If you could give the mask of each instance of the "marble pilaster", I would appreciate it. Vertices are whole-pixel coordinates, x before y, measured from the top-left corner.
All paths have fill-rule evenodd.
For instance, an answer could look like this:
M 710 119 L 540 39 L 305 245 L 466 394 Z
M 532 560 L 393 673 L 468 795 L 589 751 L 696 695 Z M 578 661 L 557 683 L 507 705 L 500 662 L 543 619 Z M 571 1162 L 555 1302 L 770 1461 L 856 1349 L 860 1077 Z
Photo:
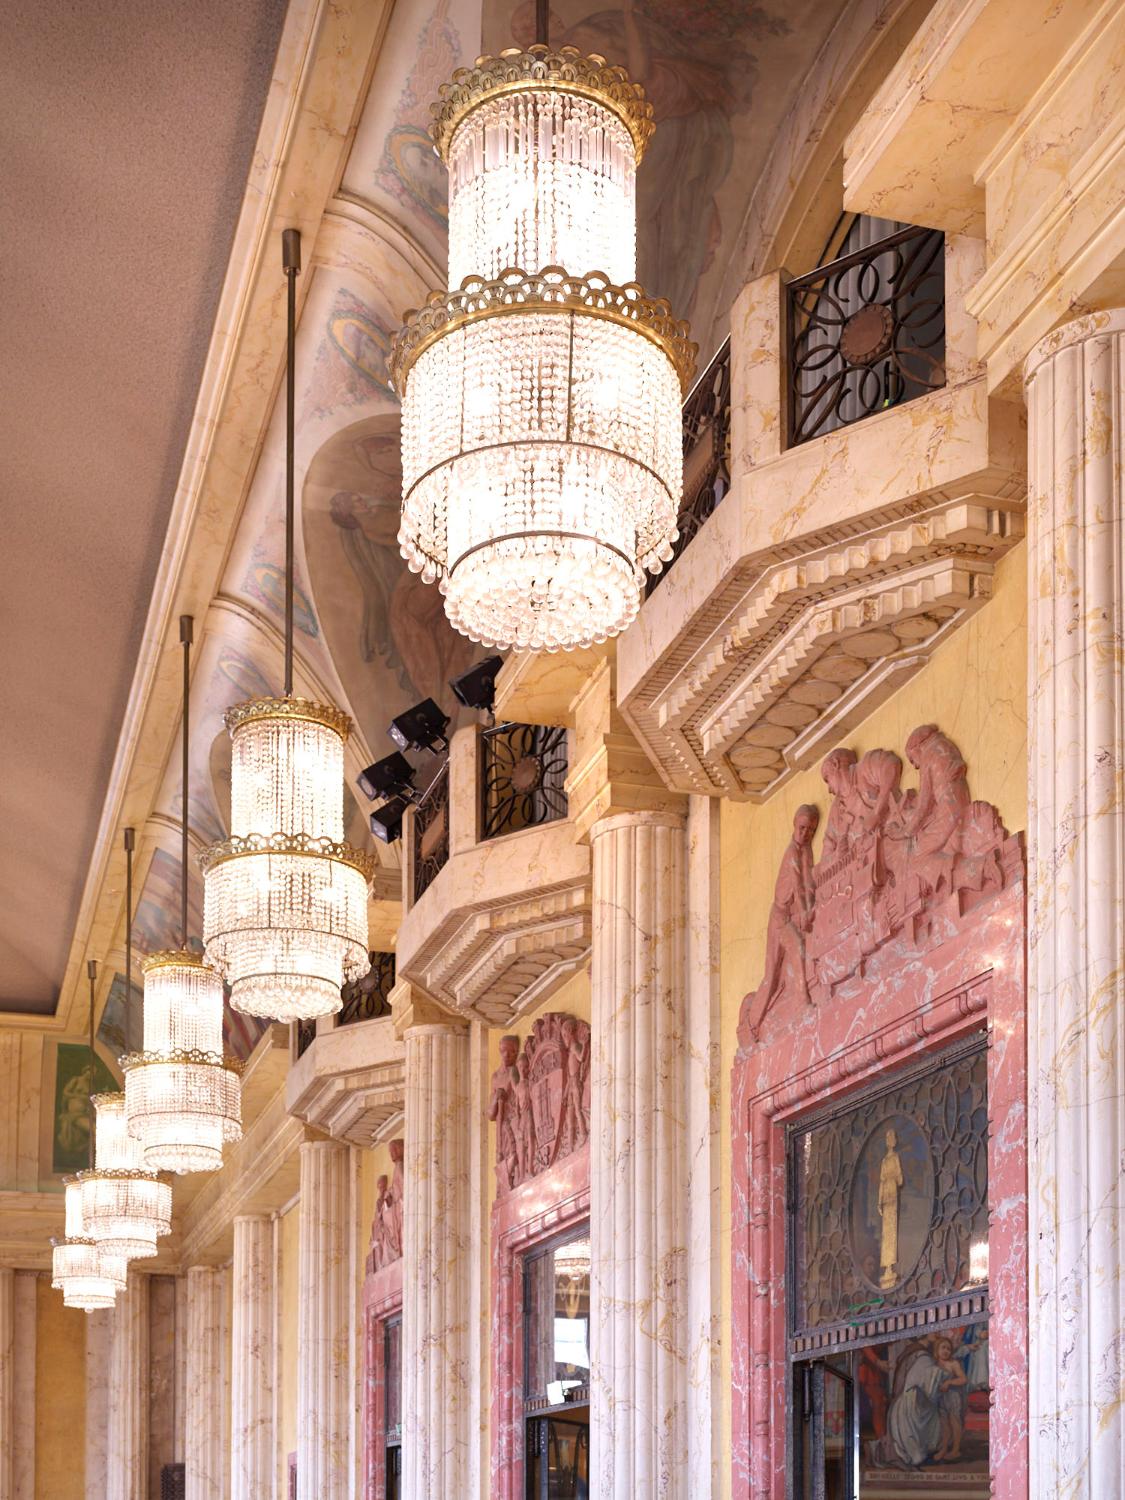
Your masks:
M 234 1221 L 232 1324 L 232 1405 L 231 1438 L 232 1461 L 231 1500 L 271 1500 L 275 1465 L 273 1408 L 276 1357 L 273 1276 L 273 1224 L 267 1216 L 238 1216 Z
M 20 1270 L 14 1274 L 14 1342 L 13 1453 L 13 1500 L 36 1500 L 35 1423 L 37 1368 L 37 1272 Z
M 467 1495 L 475 1465 L 471 1450 L 476 1436 L 472 1416 L 481 1396 L 467 1327 L 472 1303 L 470 1073 L 470 1037 L 465 1026 L 435 1022 L 406 1028 L 405 1169 L 406 1180 L 403 1270 L 403 1354 L 402 1367 L 404 1500 L 424 1500 Z
M 297 1366 L 297 1500 L 347 1500 L 351 1486 L 350 1440 L 353 1426 L 354 1388 L 351 1377 L 350 1344 L 352 1302 L 351 1161 L 350 1148 L 333 1141 L 316 1141 L 300 1145 L 299 1298 Z
M 230 1385 L 227 1348 L 229 1272 L 212 1267 L 192 1266 L 186 1272 L 187 1323 L 185 1439 L 186 1500 L 226 1500 L 229 1490 L 229 1421 Z
M 14 1487 L 15 1297 L 15 1272 L 10 1268 L 0 1268 L 0 1500 L 12 1500 Z
M 148 1480 L 148 1439 L 149 1299 L 148 1277 L 130 1272 L 126 1289 L 117 1293 L 112 1322 L 108 1379 L 107 1448 L 108 1446 L 106 1500 L 147 1500 Z
M 685 1341 L 688 1299 L 689 1229 L 686 1208 L 686 1093 L 684 1076 L 687 1026 L 685 972 L 686 841 L 684 817 L 672 811 L 620 812 L 595 822 L 590 831 L 593 856 L 592 1034 L 590 1172 L 591 1198 L 591 1492 L 603 1500 L 681 1500 L 695 1481 L 686 1462 L 688 1363 Z
M 109 1395 L 106 1375 L 112 1355 L 114 1310 L 104 1309 L 86 1315 L 85 1342 L 85 1500 L 104 1500 L 108 1490 L 108 1435 Z
M 1029 420 L 1029 833 L 1030 899 L 1028 944 L 1029 1216 L 1031 1355 L 1029 1377 L 1030 1494 L 1092 1500 L 1120 1494 L 1125 1473 L 1125 1383 L 1121 1353 L 1121 1308 L 1125 1290 L 1122 1232 L 1125 1215 L 1125 1115 L 1125 965 L 1121 900 L 1125 884 L 1125 678 L 1125 598 L 1122 469 L 1125 434 L 1125 310 L 1113 310 L 1068 323 L 1035 346 L 1025 367 Z

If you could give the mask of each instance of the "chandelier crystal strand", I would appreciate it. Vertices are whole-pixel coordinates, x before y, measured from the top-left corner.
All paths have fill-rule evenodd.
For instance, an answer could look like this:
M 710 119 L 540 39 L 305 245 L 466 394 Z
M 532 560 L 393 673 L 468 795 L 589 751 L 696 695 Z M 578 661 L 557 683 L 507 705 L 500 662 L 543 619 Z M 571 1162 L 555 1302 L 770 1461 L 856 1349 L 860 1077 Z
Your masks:
M 283 232 L 283 264 L 287 280 L 285 696 L 234 705 L 224 718 L 232 740 L 231 837 L 211 846 L 200 859 L 204 877 L 204 941 L 207 960 L 229 984 L 232 1008 L 247 1014 L 284 1021 L 308 1020 L 341 1010 L 341 987 L 368 969 L 368 888 L 374 872 L 374 858 L 343 843 L 344 749 L 352 721 L 338 709 L 293 695 L 295 319 L 295 282 L 300 269 L 300 236 L 294 229 Z
M 188 944 L 187 900 L 188 844 L 188 771 L 191 617 L 183 615 L 180 622 L 183 648 L 181 886 L 182 947 L 149 955 L 144 962 L 144 1051 L 123 1058 L 128 1131 L 141 1143 L 145 1170 L 181 1173 L 216 1170 L 222 1165 L 222 1145 L 242 1138 L 240 1064 L 223 1052 L 223 987 L 220 978 Z
M 128 1132 L 125 1092 L 99 1094 L 94 1099 L 97 1121 L 95 1169 L 77 1174 L 81 1185 L 83 1217 L 87 1232 L 94 1238 L 103 1252 L 128 1260 L 152 1257 L 158 1253 L 157 1239 L 171 1232 L 172 1190 L 155 1172 L 145 1169 L 143 1144 Z
M 392 353 L 392 376 L 402 399 L 403 501 L 399 546 L 411 569 L 442 589 L 450 622 L 484 644 L 553 651 L 596 643 L 622 631 L 637 613 L 645 570 L 656 572 L 671 558 L 682 487 L 681 401 L 694 371 L 695 347 L 664 301 L 648 297 L 635 282 L 635 171 L 654 126 L 641 87 L 599 57 L 537 44 L 524 53 L 514 48 L 455 73 L 434 110 L 433 139 L 450 170 L 450 290 L 409 315 Z

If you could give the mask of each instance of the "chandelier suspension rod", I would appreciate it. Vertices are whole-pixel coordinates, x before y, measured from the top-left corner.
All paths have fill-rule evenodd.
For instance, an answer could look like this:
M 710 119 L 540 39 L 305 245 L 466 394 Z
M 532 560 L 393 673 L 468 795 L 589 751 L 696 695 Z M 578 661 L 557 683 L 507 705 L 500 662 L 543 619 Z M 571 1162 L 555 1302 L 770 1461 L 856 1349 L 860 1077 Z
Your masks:
M 549 26 L 550 0 L 536 0 L 536 44 L 549 45 Z
M 95 1113 L 92 1101 L 95 1088 L 95 1078 L 96 1062 L 94 1030 L 95 992 L 97 965 L 96 960 L 90 959 L 87 963 L 87 971 L 89 983 L 89 1024 L 90 1082 L 88 1096 L 89 1139 L 88 1143 L 89 1167 L 93 1170 L 95 1158 L 94 1146 L 95 1124 Z
M 181 945 L 186 951 L 188 944 L 188 895 L 189 795 L 188 791 L 189 749 L 190 650 L 193 639 L 193 616 L 183 614 L 180 618 L 180 639 L 183 650 L 182 693 L 182 747 L 181 768 L 182 780 L 181 875 Z
M 285 512 L 286 536 L 285 575 L 285 646 L 284 691 L 286 698 L 293 695 L 295 533 L 294 480 L 296 278 L 301 268 L 299 229 L 287 228 L 282 233 L 283 266 L 287 283 L 286 441 Z
M 133 879 L 133 855 L 135 844 L 135 830 L 131 827 L 125 827 L 123 837 L 126 860 L 126 978 L 125 1005 L 126 1017 L 131 1005 L 132 985 L 131 981 L 132 967 Z

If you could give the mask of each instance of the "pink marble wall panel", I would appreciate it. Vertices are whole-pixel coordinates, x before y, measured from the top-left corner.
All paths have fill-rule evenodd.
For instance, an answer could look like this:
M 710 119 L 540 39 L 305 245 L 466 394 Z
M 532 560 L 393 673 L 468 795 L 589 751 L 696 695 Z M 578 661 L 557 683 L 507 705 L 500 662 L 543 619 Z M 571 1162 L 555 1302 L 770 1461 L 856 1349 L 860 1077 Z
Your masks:
M 491 1238 L 492 1374 L 491 1384 L 492 1416 L 491 1500 L 522 1500 L 524 1492 L 523 1435 L 524 1342 L 522 1278 L 523 1258 L 534 1246 L 587 1222 L 590 1214 L 589 1144 L 497 1199 L 492 1212 Z
M 975 895 L 968 907 L 957 895 L 931 906 L 922 927 L 908 924 L 866 958 L 860 969 L 811 1002 L 792 993 L 778 998 L 761 1020 L 756 1043 L 745 1033 L 732 1072 L 733 1182 L 732 1222 L 733 1260 L 732 1436 L 734 1500 L 785 1500 L 787 1467 L 785 1242 L 786 1236 L 785 1123 L 978 1030 L 988 1033 L 990 1353 L 993 1400 L 990 1436 L 995 1500 L 1027 1500 L 1027 1181 L 1025 978 L 1025 890 L 1017 841 L 1008 840 L 1004 889 Z
M 363 1500 L 382 1500 L 385 1493 L 386 1400 L 384 1344 L 386 1324 L 395 1317 L 401 1316 L 403 1296 L 402 1262 L 399 1258 L 377 1271 L 370 1271 L 365 1278 L 363 1292 L 364 1325 L 363 1370 Z

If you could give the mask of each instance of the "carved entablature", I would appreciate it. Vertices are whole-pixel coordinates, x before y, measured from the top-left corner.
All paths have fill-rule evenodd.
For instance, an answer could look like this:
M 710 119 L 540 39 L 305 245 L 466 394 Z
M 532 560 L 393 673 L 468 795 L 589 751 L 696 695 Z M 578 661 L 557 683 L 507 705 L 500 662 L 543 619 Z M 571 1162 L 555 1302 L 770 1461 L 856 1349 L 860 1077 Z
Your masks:
M 400 1137 L 389 1141 L 389 1150 L 393 1166 L 391 1178 L 380 1174 L 377 1185 L 377 1199 L 372 1222 L 369 1252 L 366 1263 L 367 1274 L 374 1274 L 403 1256 L 404 1176 L 404 1141 Z
M 906 756 L 918 773 L 918 788 L 901 788 L 902 762 L 895 752 L 876 748 L 859 757 L 849 749 L 835 749 L 822 761 L 821 774 L 832 797 L 820 861 L 812 860 L 812 840 L 820 818 L 818 808 L 807 804 L 796 810 L 792 839 L 782 858 L 768 920 L 765 972 L 761 984 L 743 1000 L 738 1031 L 741 1046 L 755 1044 L 766 1015 L 776 1005 L 793 999 L 816 1004 L 829 1000 L 835 987 L 854 975 L 863 975 L 866 962 L 880 947 L 901 936 L 918 950 L 942 940 L 984 899 L 1023 877 L 1023 854 L 1021 838 L 1008 834 L 994 805 L 970 799 L 966 764 L 957 746 L 933 724 L 914 729 L 906 744 Z
M 520 1038 L 511 1035 L 501 1038 L 501 1062 L 492 1077 L 489 1117 L 496 1125 L 496 1167 L 498 1191 L 504 1194 L 581 1148 L 588 1140 L 590 1111 L 590 1029 L 587 1023 L 567 1013 L 552 1012 L 538 1018 L 520 1050 Z

